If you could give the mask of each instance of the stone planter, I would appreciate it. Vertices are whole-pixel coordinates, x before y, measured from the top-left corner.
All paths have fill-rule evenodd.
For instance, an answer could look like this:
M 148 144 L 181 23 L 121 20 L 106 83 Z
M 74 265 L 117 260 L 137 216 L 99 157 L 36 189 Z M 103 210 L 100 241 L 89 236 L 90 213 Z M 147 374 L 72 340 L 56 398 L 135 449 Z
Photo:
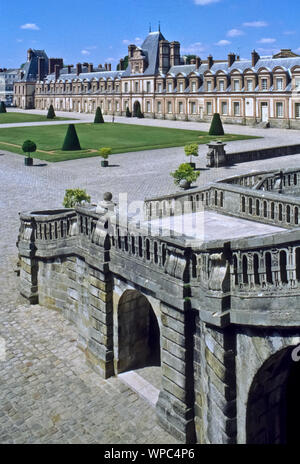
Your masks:
M 108 165 L 108 161 L 106 160 L 102 160 L 101 163 L 102 168 L 103 167 L 107 167 Z
M 179 184 L 180 188 L 184 189 L 185 190 L 190 188 L 191 183 L 185 179 L 181 179 L 183 180 L 180 180 Z
M 32 166 L 33 164 L 33 159 L 30 157 L 26 157 L 25 156 L 24 161 L 25 166 Z

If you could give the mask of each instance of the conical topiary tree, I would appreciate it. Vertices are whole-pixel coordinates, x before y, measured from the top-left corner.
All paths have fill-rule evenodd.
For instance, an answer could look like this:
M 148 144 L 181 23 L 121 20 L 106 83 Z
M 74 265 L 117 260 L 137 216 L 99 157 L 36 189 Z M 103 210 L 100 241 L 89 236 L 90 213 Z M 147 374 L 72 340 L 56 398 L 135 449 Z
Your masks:
M 128 106 L 126 109 L 126 117 L 132 117 L 132 113 L 130 111 Z
M 5 113 L 7 112 L 6 109 L 5 103 L 2 101 L 0 103 L 0 113 Z
M 104 123 L 103 115 L 102 114 L 101 107 L 97 107 L 94 120 L 94 123 Z
M 79 141 L 74 124 L 69 124 L 62 148 L 63 151 L 70 151 L 81 150 L 80 142 Z
M 214 113 L 209 132 L 209 135 L 216 136 L 220 136 L 224 135 L 224 131 L 221 119 L 219 113 Z
M 54 119 L 56 117 L 54 109 L 52 104 L 51 104 L 48 110 L 47 117 L 47 119 Z
M 139 118 L 144 118 L 144 116 L 142 112 L 141 111 L 140 106 L 138 106 L 136 115 L 138 119 Z

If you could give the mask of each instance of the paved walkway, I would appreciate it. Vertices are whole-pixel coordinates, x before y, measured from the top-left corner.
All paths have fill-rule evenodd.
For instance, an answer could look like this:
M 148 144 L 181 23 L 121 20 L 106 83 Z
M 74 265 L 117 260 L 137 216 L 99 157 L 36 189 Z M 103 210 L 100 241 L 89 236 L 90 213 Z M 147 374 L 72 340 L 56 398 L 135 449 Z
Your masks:
M 122 192 L 128 193 L 129 200 L 142 200 L 146 197 L 175 192 L 176 188 L 169 173 L 186 159 L 182 148 L 163 149 L 115 155 L 111 157 L 111 168 L 101 168 L 99 159 L 93 158 L 51 164 L 35 161 L 34 167 L 25 167 L 22 156 L 4 151 L 0 152 L 0 313 L 0 334 L 6 343 L 6 360 L 0 362 L 0 443 L 66 443 L 150 443 L 165 444 L 177 442 L 156 424 L 155 413 L 149 404 L 126 386 L 117 378 L 104 381 L 86 366 L 83 354 L 76 347 L 76 329 L 58 313 L 38 306 L 30 306 L 18 300 L 17 280 L 13 271 L 17 252 L 15 245 L 19 226 L 18 211 L 61 207 L 65 188 L 84 187 L 96 203 L 105 191 L 112 191 L 115 197 Z M 205 170 L 206 146 L 200 148 L 198 165 L 201 170 L 198 186 L 220 178 L 253 170 L 300 166 L 300 155 L 241 164 L 227 168 Z M 263 130 L 269 143 L 296 143 L 300 138 L 297 131 Z M 142 123 L 193 128 L 202 128 L 202 124 L 143 120 Z M 236 126 L 230 132 L 252 132 L 251 128 Z M 236 150 L 241 150 L 246 142 L 234 142 Z M 264 142 L 254 140 L 255 144 Z M 83 119 L 91 116 L 83 115 Z

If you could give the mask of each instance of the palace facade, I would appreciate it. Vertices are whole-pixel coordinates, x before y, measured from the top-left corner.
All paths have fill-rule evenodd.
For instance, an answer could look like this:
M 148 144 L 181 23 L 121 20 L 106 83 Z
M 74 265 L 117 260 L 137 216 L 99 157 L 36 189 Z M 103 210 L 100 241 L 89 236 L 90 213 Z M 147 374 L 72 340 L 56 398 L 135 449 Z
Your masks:
M 35 74 L 28 79 L 25 74 L 14 87 L 14 103 L 17 107 L 28 108 L 47 109 L 52 103 L 56 110 L 93 113 L 99 105 L 104 114 L 125 115 L 127 107 L 135 116 L 139 106 L 144 116 L 149 118 L 208 121 L 215 112 L 220 113 L 224 122 L 254 125 L 265 122 L 274 127 L 300 128 L 300 56 L 285 48 L 273 56 L 261 56 L 254 50 L 250 59 L 241 59 L 233 53 L 229 54 L 226 60 L 214 60 L 211 54 L 205 61 L 197 57 L 187 64 L 185 58 L 180 55 L 180 43 L 175 41 L 169 43 L 159 31 L 150 33 L 141 46 L 128 45 L 128 67 L 124 71 L 122 59 L 118 71 L 112 71 L 110 63 L 96 67 L 88 63 L 64 66 L 62 59 L 48 59 L 44 51 L 29 50 L 26 69 L 31 67 L 31 60 L 35 60 L 34 70 Z M 28 85 L 31 89 L 30 98 L 23 97 Z

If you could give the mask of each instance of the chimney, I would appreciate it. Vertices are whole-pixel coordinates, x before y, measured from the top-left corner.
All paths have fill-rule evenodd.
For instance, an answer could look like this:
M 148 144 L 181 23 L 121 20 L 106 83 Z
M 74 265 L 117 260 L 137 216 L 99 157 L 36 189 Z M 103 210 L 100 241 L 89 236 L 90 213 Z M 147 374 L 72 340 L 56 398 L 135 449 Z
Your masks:
M 98 67 L 100 69 L 102 69 L 102 64 L 99 64 Z
M 88 63 L 86 62 L 84 62 L 83 65 L 84 67 L 88 67 Z
M 160 72 L 164 74 L 167 73 L 170 67 L 170 45 L 168 41 L 164 40 L 160 40 L 159 45 L 159 68 Z
M 27 61 L 30 61 L 32 59 L 33 55 L 33 51 L 30 47 L 30 49 L 28 49 L 27 54 Z
M 59 70 L 60 72 L 60 67 L 57 63 L 54 68 L 55 74 L 55 80 L 57 81 L 59 78 L 60 73 Z
M 176 41 L 172 41 L 174 42 L 170 42 L 170 67 L 180 65 L 180 43 Z
M 109 63 L 108 66 L 108 71 L 111 71 L 111 63 Z
M 237 55 L 236 60 L 236 61 L 240 61 L 240 55 Z
M 128 55 L 129 59 L 133 57 L 133 54 L 136 48 L 136 46 L 132 44 L 128 46 Z
M 77 63 L 76 66 L 76 72 L 77 76 L 82 73 L 82 67 L 81 63 Z
M 68 75 L 69 74 L 73 73 L 72 72 L 73 65 L 68 65 L 67 68 Z
M 63 59 L 61 58 L 49 58 L 48 63 L 48 74 L 51 74 L 55 72 L 55 65 L 59 65 L 59 69 L 63 68 Z
M 252 56 L 252 67 L 254 67 L 260 58 L 259 54 L 254 50 L 253 49 Z
M 200 57 L 197 56 L 196 59 L 196 68 L 198 69 L 201 65 L 202 62 Z
M 93 65 L 91 62 L 88 66 L 88 72 L 91 73 L 93 72 Z
M 39 57 L 38 60 L 38 75 L 37 77 L 38 81 L 42 81 L 44 79 L 45 75 L 45 59 L 43 57 Z
M 231 67 L 236 60 L 236 55 L 233 53 L 229 53 L 228 56 L 228 67 Z
M 213 65 L 214 62 L 213 59 L 212 55 L 209 55 L 207 59 L 208 63 L 208 68 L 211 69 Z
M 124 66 L 124 59 L 121 58 L 119 64 L 119 70 L 123 70 Z
M 25 72 L 21 71 L 20 75 L 21 81 L 24 77 L 24 73 Z
M 104 66 L 106 71 L 108 70 L 108 66 L 106 62 Z

